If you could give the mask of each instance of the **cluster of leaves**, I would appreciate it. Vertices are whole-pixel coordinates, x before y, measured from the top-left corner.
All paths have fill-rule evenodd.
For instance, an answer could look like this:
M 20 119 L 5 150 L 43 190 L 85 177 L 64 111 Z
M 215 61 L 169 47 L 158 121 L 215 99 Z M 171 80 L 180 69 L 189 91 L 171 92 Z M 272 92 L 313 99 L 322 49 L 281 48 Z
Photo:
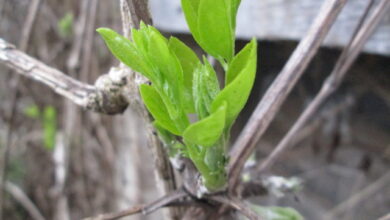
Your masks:
M 257 57 L 257 47 L 255 39 L 247 44 L 238 54 L 234 55 L 235 27 L 235 19 L 240 0 L 182 0 L 183 9 L 192 34 L 204 51 L 213 56 L 219 61 L 226 71 L 225 82 L 223 89 L 221 89 L 215 70 L 205 57 L 200 60 L 196 54 L 187 46 L 176 37 L 165 38 L 157 29 L 141 22 L 140 29 L 132 29 L 132 40 L 127 39 L 109 28 L 101 28 L 97 30 L 102 36 L 111 52 L 122 62 L 134 70 L 142 74 L 150 80 L 151 85 L 140 85 L 140 93 L 147 108 L 155 120 L 154 124 L 157 129 L 162 140 L 169 146 L 192 160 L 203 177 L 203 182 L 209 191 L 220 190 L 226 183 L 226 155 L 225 150 L 229 136 L 230 128 L 247 101 L 255 78 Z M 189 116 L 194 114 L 198 120 L 190 124 Z
M 57 129 L 57 112 L 54 107 L 50 106 L 47 106 L 41 111 L 38 106 L 34 105 L 30 105 L 32 106 L 28 106 L 24 111 L 24 114 L 29 117 L 35 119 L 40 119 L 43 129 L 43 141 L 44 147 L 48 150 L 53 150 L 55 144 Z

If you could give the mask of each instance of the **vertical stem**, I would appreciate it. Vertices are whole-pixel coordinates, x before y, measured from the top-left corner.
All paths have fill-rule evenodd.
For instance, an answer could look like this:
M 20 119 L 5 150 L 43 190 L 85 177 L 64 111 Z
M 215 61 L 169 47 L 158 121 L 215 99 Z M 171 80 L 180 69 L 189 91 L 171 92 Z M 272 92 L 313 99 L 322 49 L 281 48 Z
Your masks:
M 152 125 L 152 121 L 149 114 L 141 100 L 141 97 L 138 95 L 132 106 L 142 117 L 146 126 L 146 134 L 149 147 L 154 158 L 155 172 L 156 181 L 160 192 L 165 195 L 168 194 L 176 189 L 176 185 L 175 178 L 171 164 L 170 165 L 168 154 L 164 148 L 163 144 L 155 134 L 156 132 Z M 147 24 L 151 24 L 152 21 L 150 15 L 148 8 L 148 0 L 121 0 L 120 4 L 124 34 L 128 37 L 130 36 L 131 28 L 133 27 L 137 28 L 140 22 L 143 21 Z M 131 75 L 132 81 L 130 86 L 134 90 L 138 90 L 138 86 L 135 82 L 147 82 L 147 79 L 139 74 L 132 72 Z M 165 219 L 180 219 L 180 214 L 177 208 L 169 208 L 165 215 Z M 122 68 L 127 68 L 122 65 Z

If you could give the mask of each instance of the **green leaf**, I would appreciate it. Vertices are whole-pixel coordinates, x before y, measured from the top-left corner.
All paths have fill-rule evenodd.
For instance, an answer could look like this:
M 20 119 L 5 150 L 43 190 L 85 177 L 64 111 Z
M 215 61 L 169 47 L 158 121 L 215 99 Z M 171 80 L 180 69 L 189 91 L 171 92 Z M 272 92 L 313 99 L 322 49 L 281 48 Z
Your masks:
M 241 0 L 230 0 L 232 5 L 231 9 L 232 11 L 232 26 L 234 30 L 236 26 L 236 18 L 238 9 L 241 2 Z
M 58 30 L 61 37 L 65 38 L 71 35 L 72 34 L 73 22 L 73 15 L 71 12 L 67 12 L 64 17 L 61 18 L 57 24 Z
M 262 217 L 267 220 L 304 220 L 303 216 L 300 214 L 294 209 L 287 207 L 288 208 L 282 207 L 268 207 L 253 205 L 252 203 L 251 207 L 253 211 L 254 211 Z
M 51 106 L 47 106 L 49 107 L 45 107 L 43 114 L 43 120 L 44 140 L 44 145 L 46 149 L 51 150 L 54 148 L 55 144 L 56 135 L 57 127 L 57 115 L 56 110 Z
M 184 83 L 183 102 L 185 109 L 187 113 L 194 113 L 194 108 L 192 92 L 193 79 L 193 75 L 195 70 L 200 62 L 196 54 L 191 49 L 178 39 L 172 36 L 169 41 L 169 48 L 174 52 L 176 56 L 180 61 L 183 72 L 183 79 Z
M 204 159 L 205 163 L 212 172 L 224 172 L 225 160 L 224 150 L 223 146 L 215 146 L 208 148 L 206 151 L 205 157 Z
M 232 20 L 231 8 L 232 6 L 229 1 L 223 0 L 201 0 L 199 5 L 198 14 L 198 28 L 201 45 L 207 52 L 218 59 L 223 58 L 230 62 L 234 53 L 234 31 L 231 20 Z
M 141 55 L 131 41 L 120 35 L 114 31 L 110 29 L 106 28 L 100 28 L 96 30 L 102 37 L 110 50 L 115 57 L 135 71 L 143 74 L 148 78 L 152 80 L 155 78 L 151 74 L 151 70 L 143 60 Z
M 209 116 L 191 125 L 184 131 L 183 136 L 184 140 L 188 143 L 202 146 L 209 147 L 213 145 L 218 141 L 222 134 L 225 126 L 226 107 L 226 103 L 223 103 L 219 109 Z
M 34 104 L 29 106 L 24 109 L 24 114 L 29 117 L 35 119 L 37 119 L 40 115 L 40 111 L 37 105 Z
M 176 127 L 175 123 L 171 120 L 170 116 L 166 107 L 160 95 L 155 89 L 153 86 L 150 86 L 144 84 L 140 86 L 140 90 L 141 96 L 147 108 L 159 125 L 170 132 L 176 135 L 180 135 L 181 134 Z
M 165 104 L 172 119 L 174 120 L 180 116 L 180 112 L 183 111 L 182 107 L 181 98 L 182 94 L 181 89 L 183 85 L 183 72 L 179 60 L 173 52 L 169 50 L 168 44 L 165 38 L 154 29 L 150 29 L 151 33 L 149 47 L 149 56 L 150 60 L 157 68 L 157 74 L 160 74 L 160 79 L 162 83 L 158 88 Z M 164 95 L 161 94 L 162 91 Z
M 242 73 L 240 72 L 247 67 L 249 60 L 256 58 L 252 56 L 254 56 L 256 51 L 256 44 L 255 40 L 253 40 L 243 48 L 234 58 L 229 66 L 228 71 L 227 69 L 225 84 L 226 86 L 230 84 L 237 76 L 237 75 Z
M 159 71 L 163 74 L 163 78 L 165 78 L 170 84 L 172 86 L 178 87 L 178 83 L 182 80 L 183 76 L 179 61 L 171 53 L 165 38 L 161 37 L 160 35 L 153 32 L 150 37 L 149 52 L 149 56 L 152 63 L 158 67 Z
M 155 121 L 153 124 L 156 129 L 157 132 L 159 137 L 164 144 L 164 146 L 168 149 L 168 153 L 169 157 L 175 157 L 176 155 L 185 153 L 185 146 L 179 142 L 177 141 L 176 137 L 162 126 L 161 126 L 159 122 Z
M 133 40 L 135 46 L 140 53 L 142 53 L 143 57 L 147 57 L 146 56 L 148 53 L 148 43 L 149 41 L 148 36 L 147 36 L 142 32 L 144 31 L 138 30 L 133 28 L 131 31 L 132 36 L 132 40 Z
M 226 127 L 229 127 L 234 121 L 246 103 L 253 85 L 256 73 L 257 53 L 257 43 L 254 38 L 250 43 L 246 45 L 244 49 L 234 58 L 229 68 L 231 71 L 228 70 L 227 82 L 227 86 L 219 93 L 215 99 L 212 104 L 212 112 L 216 110 L 226 101 L 228 104 L 226 119 Z M 249 56 L 245 56 L 248 52 Z
M 215 71 L 206 58 L 203 58 L 205 65 L 201 65 L 194 71 L 193 90 L 194 103 L 196 112 L 198 115 L 199 119 L 203 119 L 209 115 L 211 111 L 211 105 L 213 101 L 217 95 L 220 91 L 219 84 Z
M 208 116 L 209 115 L 209 111 L 207 106 L 208 101 L 203 99 L 208 96 L 204 93 L 203 85 L 202 76 L 206 70 L 204 66 L 202 65 L 198 65 L 200 66 L 196 69 L 195 69 L 193 77 L 193 96 L 195 112 L 197 113 L 198 117 L 200 120 Z
M 186 20 L 190 30 L 195 39 L 198 43 L 199 44 L 201 44 L 199 35 L 198 26 L 198 12 L 200 1 L 201 0 L 181 0 L 181 3 Z

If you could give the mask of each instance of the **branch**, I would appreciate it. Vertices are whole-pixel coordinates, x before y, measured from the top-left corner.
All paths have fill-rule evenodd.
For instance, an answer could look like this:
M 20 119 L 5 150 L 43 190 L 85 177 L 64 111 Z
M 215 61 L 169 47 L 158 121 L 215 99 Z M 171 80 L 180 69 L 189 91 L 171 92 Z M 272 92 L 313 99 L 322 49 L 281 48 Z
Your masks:
M 390 213 L 389 213 L 384 216 L 379 218 L 378 220 L 390 220 Z
M 187 196 L 187 193 L 182 189 L 180 189 L 168 195 L 166 195 L 149 204 L 145 205 L 138 205 L 119 212 L 103 214 L 96 217 L 92 217 L 84 219 L 85 220 L 113 220 L 122 218 L 128 216 L 141 213 L 145 215 L 149 214 L 163 207 L 168 206 L 173 203 Z
M 5 148 L 1 149 L 0 156 L 1 157 L 0 164 L 0 185 L 3 186 L 7 178 L 7 168 L 8 164 L 9 156 L 11 149 L 12 135 L 13 131 L 15 114 L 17 106 L 18 99 L 20 98 L 20 91 L 18 88 L 20 81 L 20 75 L 15 77 L 11 77 L 10 81 L 15 81 L 14 86 L 9 87 L 11 91 L 14 90 L 11 94 L 11 103 L 9 115 L 9 124 L 6 133 L 6 141 Z M 36 20 L 39 9 L 41 4 L 41 0 L 33 0 L 29 6 L 28 12 L 22 29 L 23 30 L 21 36 L 19 43 L 21 50 L 26 51 L 28 47 L 28 43 L 30 39 L 32 30 Z M 3 212 L 4 195 L 2 190 L 0 190 L 0 218 L 2 218 L 4 213 Z
M 147 82 L 146 78 L 135 73 L 122 64 L 118 67 L 113 67 L 108 74 L 103 75 L 96 81 L 94 86 L 86 84 L 72 78 L 58 70 L 48 66 L 17 49 L 12 45 L 0 38 L 0 63 L 3 63 L 18 73 L 43 84 L 49 87 L 59 94 L 67 98 L 76 104 L 84 108 L 98 112 L 108 114 L 114 114 L 121 113 L 126 109 L 129 104 L 140 113 L 145 122 L 147 129 L 146 133 L 149 145 L 154 156 L 157 183 L 162 193 L 167 194 L 176 188 L 174 175 L 164 148 L 155 133 L 152 125 L 150 116 L 142 102 L 138 90 L 138 85 Z M 142 20 L 148 24 L 151 20 L 147 5 L 147 1 L 131 0 L 131 4 L 127 4 L 127 0 L 120 0 L 121 7 L 124 35 L 129 36 L 131 25 L 138 24 Z M 74 62 L 69 62 L 70 67 L 74 66 Z M 176 216 L 173 211 L 171 217 Z
M 67 98 L 76 104 L 84 108 L 107 114 L 113 114 L 122 113 L 127 107 L 128 103 L 125 97 L 122 93 L 122 87 L 125 83 L 113 81 L 110 76 L 104 75 L 98 79 L 95 86 L 89 85 L 76 80 L 70 77 L 58 70 L 48 66 L 34 58 L 17 49 L 11 44 L 0 38 L 0 61 L 16 72 L 29 78 L 44 84 L 52 89 L 57 93 Z
M 327 214 L 326 215 L 324 219 L 326 220 L 337 219 L 337 216 L 341 214 L 346 210 L 348 210 L 353 207 L 354 207 L 363 201 L 370 201 L 369 198 L 370 197 L 382 190 L 388 186 L 389 186 L 390 178 L 390 172 L 387 172 L 386 174 L 379 178 L 373 183 L 362 189 L 358 193 L 354 194 L 349 198 L 338 205 L 334 208 Z M 383 0 L 388 2 L 390 2 L 387 0 Z
M 31 200 L 28 197 L 18 186 L 12 183 L 7 181 L 5 184 L 5 190 L 17 201 L 26 209 L 32 218 L 32 219 L 37 220 L 45 220 L 45 219 L 41 213 Z
M 261 220 L 261 219 L 255 212 L 251 210 L 249 206 L 248 206 L 242 201 L 238 199 L 234 198 L 229 198 L 225 196 L 214 196 L 209 199 L 220 203 L 222 203 L 221 204 L 229 206 L 235 210 L 242 214 L 246 217 L 251 220 Z
M 234 192 L 239 180 L 240 174 L 246 161 L 255 149 L 255 145 L 264 133 L 280 108 L 282 104 L 316 53 L 333 23 L 334 23 L 339 13 L 345 4 L 347 0 L 330 0 L 324 2 L 319 14 L 310 29 L 308 33 L 298 46 L 281 72 L 270 87 L 256 108 L 244 129 L 232 148 L 229 175 L 229 185 L 231 192 Z
M 154 128 L 152 124 L 152 119 L 140 97 L 138 90 L 138 85 L 149 81 L 143 76 L 132 71 L 127 67 L 122 64 L 118 68 L 127 73 L 129 84 L 127 87 L 128 98 L 131 105 L 141 116 L 145 123 L 147 140 L 149 146 L 154 160 L 156 183 L 161 194 L 168 195 L 173 192 L 176 188 L 175 176 L 166 151 L 163 144 L 157 136 Z M 130 37 L 132 27 L 138 27 L 141 20 L 151 25 L 151 19 L 147 5 L 149 1 L 133 0 L 120 0 L 120 7 L 122 18 L 123 32 L 126 37 Z M 180 219 L 180 211 L 172 208 L 165 212 L 164 215 L 165 219 Z
M 261 172 L 273 165 L 283 152 L 287 150 L 293 140 L 299 132 L 312 118 L 321 106 L 336 90 L 341 83 L 347 72 L 347 71 L 356 59 L 359 53 L 382 19 L 385 14 L 386 16 L 387 9 L 390 5 L 390 1 L 386 0 L 382 0 L 368 20 L 362 26 L 357 28 L 356 35 L 352 37 L 351 41 L 343 51 L 338 60 L 335 67 L 330 75 L 326 80 L 321 89 L 314 99 L 302 114 L 293 126 L 280 142 L 274 150 L 259 167 L 257 171 Z M 364 15 L 368 14 L 371 5 L 370 2 Z M 363 16 L 363 20 L 365 20 L 365 16 Z

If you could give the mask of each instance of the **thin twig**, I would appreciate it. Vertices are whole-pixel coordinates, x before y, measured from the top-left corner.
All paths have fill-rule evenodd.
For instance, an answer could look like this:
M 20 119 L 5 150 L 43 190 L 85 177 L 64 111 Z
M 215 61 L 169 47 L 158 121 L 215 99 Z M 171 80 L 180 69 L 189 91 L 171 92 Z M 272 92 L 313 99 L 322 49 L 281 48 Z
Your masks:
M 277 159 L 290 145 L 291 140 L 293 140 L 296 135 L 314 115 L 325 101 L 327 100 L 329 96 L 333 94 L 341 83 L 348 70 L 357 57 L 360 51 L 363 47 L 385 14 L 390 4 L 389 0 L 383 0 L 377 7 L 367 22 L 364 23 L 361 28 L 357 28 L 359 31 L 352 38 L 350 42 L 343 51 L 330 76 L 327 78 L 320 91 L 304 112 L 302 113 L 300 117 L 271 154 L 267 157 L 258 170 L 259 173 L 270 167 Z M 372 4 L 369 4 L 367 10 L 368 12 Z M 367 11 L 363 14 L 368 15 Z
M 84 33 L 85 43 L 83 43 L 83 49 L 82 47 L 83 56 L 81 68 L 80 78 L 83 82 L 88 80 L 88 76 L 90 73 L 91 60 L 93 49 L 93 40 L 96 32 L 95 31 L 96 15 L 99 1 L 94 0 L 89 3 L 88 8 L 88 13 L 86 25 Z
M 264 133 L 280 108 L 282 104 L 318 50 L 333 23 L 334 23 L 339 13 L 348 0 L 330 0 L 324 2 L 319 14 L 315 20 L 308 33 L 298 46 L 281 72 L 270 87 L 256 108 L 232 149 L 229 173 L 229 185 L 231 192 L 235 191 L 242 170 L 246 161 L 253 152 L 257 142 Z
M 80 60 L 83 44 L 84 44 L 88 18 L 89 5 L 90 5 L 91 0 L 80 1 L 80 15 L 75 26 L 75 35 L 73 39 L 72 46 L 72 48 L 68 59 L 66 65 L 68 69 L 68 71 L 73 71 L 70 73 L 72 76 L 75 74 L 75 70 L 80 64 Z
M 251 210 L 249 206 L 247 205 L 242 201 L 236 198 L 229 198 L 225 196 L 220 196 L 216 195 L 218 196 L 213 196 L 208 199 L 215 201 L 216 201 L 224 205 L 225 205 L 229 206 L 248 218 L 248 219 L 253 220 L 261 220 L 260 216 L 258 216 L 255 212 Z
M 368 186 L 364 188 L 359 192 L 354 194 L 349 198 L 338 205 L 330 211 L 329 212 L 324 219 L 335 219 L 346 210 L 348 210 L 357 205 L 361 202 L 365 200 L 368 201 L 368 198 L 372 196 L 382 190 L 389 185 L 390 179 L 390 172 L 387 172 L 386 174 L 381 177 L 373 183 Z M 389 0 L 385 0 L 383 1 L 387 1 Z
M 19 47 L 22 51 L 26 51 L 29 43 L 32 30 L 33 27 L 36 20 L 37 14 L 42 0 L 34 0 L 30 5 L 29 10 L 27 14 L 26 21 L 22 29 L 21 37 L 21 41 L 19 43 Z
M 390 213 L 389 213 L 384 216 L 379 218 L 378 220 L 390 220 Z
M 7 130 L 6 139 L 6 144 L 4 148 L 1 152 L 0 177 L 0 186 L 3 186 L 6 180 L 7 176 L 7 169 L 9 156 L 11 149 L 12 141 L 12 137 L 14 122 L 14 118 L 16 113 L 17 103 L 20 96 L 20 91 L 18 87 L 20 83 L 20 76 L 13 76 L 10 81 L 14 83 L 10 90 L 11 91 L 11 103 L 9 121 L 9 125 Z M 34 0 L 30 5 L 23 27 L 23 31 L 21 37 L 19 41 L 19 46 L 22 51 L 27 51 L 28 43 L 30 39 L 32 31 L 40 6 L 41 0 Z M 3 209 L 4 197 L 2 187 L 0 187 L 0 218 L 4 217 L 3 216 Z M 0 43 L 0 49 L 1 47 L 1 41 Z
M 166 195 L 161 198 L 160 198 L 153 202 L 146 205 L 138 205 L 119 212 L 103 214 L 96 217 L 93 217 L 87 218 L 84 220 L 113 220 L 122 218 L 128 216 L 141 213 L 145 215 L 149 214 L 163 207 L 168 206 L 173 203 L 187 196 L 188 194 L 182 189 L 180 189 L 168 195 Z
M 7 181 L 5 185 L 5 190 L 17 201 L 27 210 L 30 215 L 32 219 L 37 220 L 45 220 L 45 219 L 39 210 L 34 204 L 22 190 L 16 185 L 12 183 Z

